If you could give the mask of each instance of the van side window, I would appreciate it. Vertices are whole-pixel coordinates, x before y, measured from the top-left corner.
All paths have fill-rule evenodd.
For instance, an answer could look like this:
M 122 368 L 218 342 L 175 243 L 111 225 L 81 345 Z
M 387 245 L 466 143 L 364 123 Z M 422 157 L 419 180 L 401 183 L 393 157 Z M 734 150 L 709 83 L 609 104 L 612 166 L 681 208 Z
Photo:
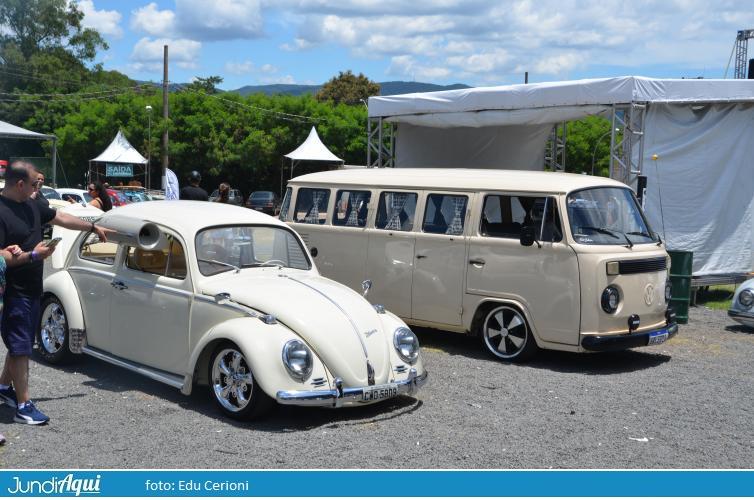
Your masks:
M 294 217 L 295 222 L 311 224 L 325 224 L 329 199 L 330 191 L 326 189 L 300 188 L 297 195 Z
M 538 197 L 497 195 L 489 195 L 485 197 L 480 226 L 480 233 L 484 236 L 516 239 L 520 238 L 522 226 L 536 226 L 538 239 L 546 197 Z M 562 232 L 556 204 L 554 198 L 549 198 L 547 204 L 547 215 L 543 237 L 543 241 L 562 241 Z
M 371 191 L 361 191 L 339 190 L 336 195 L 335 208 L 332 220 L 332 225 L 351 227 L 365 227 L 368 214 L 368 207 L 371 197 Z
M 287 187 L 284 198 L 282 202 L 279 215 L 279 219 L 283 221 L 287 219 L 291 201 L 292 191 L 292 187 Z
M 380 229 L 398 231 L 410 231 L 413 229 L 416 206 L 418 197 L 417 193 L 397 192 L 382 192 L 380 196 L 377 215 L 375 223 L 375 228 Z
M 468 197 L 464 196 L 440 194 L 430 194 L 427 199 L 424 220 L 422 230 L 427 233 L 454 235 L 459 235 L 463 234 Z

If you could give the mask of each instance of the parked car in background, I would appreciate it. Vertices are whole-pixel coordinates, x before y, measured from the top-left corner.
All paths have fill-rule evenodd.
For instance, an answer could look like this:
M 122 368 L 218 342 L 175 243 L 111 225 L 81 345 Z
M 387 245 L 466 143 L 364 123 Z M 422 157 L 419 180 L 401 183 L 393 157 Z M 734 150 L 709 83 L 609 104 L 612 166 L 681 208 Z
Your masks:
M 280 198 L 276 193 L 269 191 L 253 191 L 246 202 L 246 207 L 263 212 L 269 215 L 277 215 L 280 210 Z
M 81 203 L 86 204 L 91 202 L 92 198 L 90 194 L 85 190 L 81 189 L 67 188 L 57 188 L 56 190 L 59 194 L 61 198 L 66 201 L 71 200 L 76 203 Z
M 48 200 L 60 200 L 62 199 L 60 195 L 54 188 L 47 186 L 42 186 L 40 189 L 41 194 Z
M 107 188 L 107 192 L 112 202 L 113 208 L 126 205 L 130 203 L 124 194 L 111 188 Z
M 229 197 L 229 204 L 240 206 L 244 205 L 243 204 L 243 197 L 241 192 L 237 189 L 230 188 Z M 212 202 L 216 201 L 219 197 L 219 192 L 216 188 L 209 197 L 209 201 Z
M 74 359 L 77 353 L 86 354 L 173 386 L 188 396 L 199 383 L 208 387 L 207 391 L 222 412 L 235 419 L 250 419 L 265 412 L 275 403 L 290 405 L 332 407 L 367 405 L 416 391 L 427 380 L 417 337 L 400 319 L 380 306 L 370 304 L 361 294 L 320 275 L 300 237 L 287 225 L 269 216 L 227 204 L 163 201 L 132 204 L 103 214 L 98 223 L 115 231 L 103 243 L 91 232 L 80 233 L 55 226 L 54 236 L 62 236 L 58 252 L 45 261 L 44 291 L 37 350 L 45 360 L 54 364 Z M 71 206 L 70 210 L 86 211 L 92 207 Z
M 754 278 L 741 284 L 736 290 L 728 313 L 730 317 L 739 323 L 750 328 L 754 328 Z
M 150 195 L 144 187 L 136 186 L 111 186 L 111 190 L 112 189 L 118 192 L 124 196 L 129 203 L 137 202 L 152 201 L 152 197 Z

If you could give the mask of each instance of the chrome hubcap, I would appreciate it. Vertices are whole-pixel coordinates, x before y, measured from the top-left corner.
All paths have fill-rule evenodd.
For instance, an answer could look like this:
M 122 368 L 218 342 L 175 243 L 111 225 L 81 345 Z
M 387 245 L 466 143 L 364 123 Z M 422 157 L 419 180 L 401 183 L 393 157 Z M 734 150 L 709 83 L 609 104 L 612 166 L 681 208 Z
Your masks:
M 484 339 L 486 344 L 490 350 L 494 354 L 502 358 L 510 358 L 516 356 L 523 348 L 527 339 L 528 331 L 525 320 L 517 310 L 506 306 L 501 306 L 488 314 L 484 324 Z
M 217 354 L 212 365 L 212 383 L 215 396 L 219 403 L 230 412 L 237 412 L 243 410 L 249 403 L 254 387 L 254 380 L 243 355 L 236 349 L 227 348 Z
M 67 323 L 63 309 L 58 303 L 50 303 L 43 312 L 41 320 L 41 330 L 40 334 L 41 342 L 45 351 L 51 354 L 57 353 L 64 346 Z

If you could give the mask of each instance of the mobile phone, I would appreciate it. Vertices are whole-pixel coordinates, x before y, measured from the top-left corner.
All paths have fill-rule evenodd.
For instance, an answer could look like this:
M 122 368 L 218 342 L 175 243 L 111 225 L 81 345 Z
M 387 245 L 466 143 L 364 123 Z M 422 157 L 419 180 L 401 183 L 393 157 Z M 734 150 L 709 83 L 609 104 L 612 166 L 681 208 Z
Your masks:
M 62 237 L 56 237 L 54 238 L 45 242 L 45 246 L 49 248 L 55 248 L 57 245 L 62 239 Z

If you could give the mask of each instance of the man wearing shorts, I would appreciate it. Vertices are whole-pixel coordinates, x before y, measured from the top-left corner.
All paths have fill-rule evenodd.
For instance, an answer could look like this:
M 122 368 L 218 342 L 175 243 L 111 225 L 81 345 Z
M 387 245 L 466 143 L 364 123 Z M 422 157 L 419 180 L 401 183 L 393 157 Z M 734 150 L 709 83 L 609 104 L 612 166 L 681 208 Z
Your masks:
M 2 339 L 8 351 L 0 378 L 0 400 L 16 407 L 15 422 L 36 425 L 48 423 L 49 418 L 37 409 L 29 397 L 28 382 L 28 363 L 36 333 L 39 327 L 39 312 L 42 289 L 43 260 L 53 253 L 54 249 L 41 245 L 41 225 L 50 223 L 74 230 L 96 232 L 101 241 L 106 241 L 105 231 L 94 224 L 70 215 L 47 208 L 30 199 L 40 183 L 33 166 L 25 162 L 15 162 L 6 170 L 5 187 L 0 194 L 0 249 L 12 245 L 19 245 L 23 253 L 19 258 L 20 265 L 8 269 L 6 273 L 6 287 L 0 329 Z

